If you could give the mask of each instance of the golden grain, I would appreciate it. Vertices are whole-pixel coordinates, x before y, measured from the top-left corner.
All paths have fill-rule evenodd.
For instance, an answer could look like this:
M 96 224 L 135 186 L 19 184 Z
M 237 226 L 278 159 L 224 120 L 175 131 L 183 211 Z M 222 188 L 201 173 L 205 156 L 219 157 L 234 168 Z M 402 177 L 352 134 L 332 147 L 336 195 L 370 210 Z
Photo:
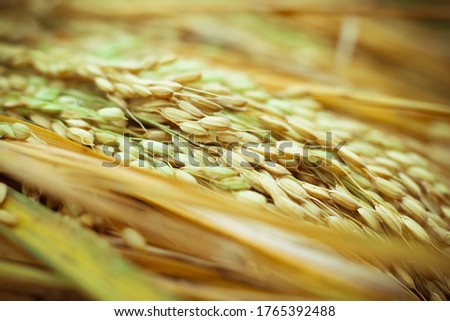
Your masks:
M 380 191 L 383 194 L 393 199 L 398 199 L 402 197 L 405 194 L 403 190 L 396 185 L 389 181 L 383 178 L 374 178 L 372 181 L 376 189 Z
M 204 112 L 209 113 L 214 113 L 223 110 L 223 107 L 218 104 L 204 98 L 200 97 L 190 97 L 189 99 L 191 103 L 192 104 L 199 109 Z
M 406 270 L 401 267 L 397 265 L 393 265 L 394 272 L 396 276 L 400 279 L 401 282 L 411 289 L 416 289 L 416 287 L 412 276 Z
M 257 192 L 249 190 L 242 190 L 244 191 L 239 191 L 234 193 L 235 196 L 238 200 L 255 204 L 264 205 L 268 202 L 265 196 Z
M 114 85 L 108 80 L 106 78 L 98 77 L 99 78 L 95 78 L 95 83 L 100 90 L 107 92 L 113 92 L 114 90 Z
M 121 236 L 125 243 L 131 247 L 138 250 L 145 250 L 147 247 L 146 241 L 144 237 L 138 232 L 131 228 L 127 227 L 123 229 L 122 229 L 120 233 Z
M 33 123 L 46 129 L 47 129 L 51 130 L 52 120 L 51 118 L 41 114 L 37 113 L 31 113 L 29 117 L 29 118 Z
M 355 211 L 361 207 L 359 203 L 351 196 L 345 193 L 334 190 L 329 190 L 329 194 L 334 202 L 339 205 L 351 211 Z
M 367 165 L 367 169 L 377 176 L 384 178 L 390 178 L 393 176 L 392 172 L 388 169 L 384 167 L 375 165 Z
M 279 177 L 277 180 L 279 185 L 283 191 L 287 193 L 290 197 L 296 200 L 296 201 L 303 202 L 309 197 L 309 195 L 305 190 L 297 181 L 297 180 L 289 178 L 290 177 Z
M 181 84 L 186 84 L 188 83 L 200 81 L 202 77 L 202 74 L 199 72 L 189 72 L 191 73 L 187 73 L 179 75 L 176 76 L 171 79 L 172 81 L 177 82 Z
M 428 217 L 426 211 L 423 207 L 420 202 L 413 198 L 409 197 L 403 197 L 401 201 L 401 206 L 404 211 L 413 219 L 418 222 L 423 223 L 425 223 Z
M 130 98 L 135 96 L 135 91 L 129 86 L 125 84 L 119 83 L 115 83 L 114 86 L 115 92 L 119 94 L 119 96 L 125 97 L 126 98 Z
M 197 118 L 201 118 L 205 116 L 202 111 L 193 105 L 188 102 L 184 101 L 179 101 L 178 103 L 178 107 L 182 110 L 192 115 Z
M 289 124 L 292 128 L 293 130 L 307 139 L 309 139 L 313 141 L 317 140 L 317 134 L 312 128 L 305 124 L 298 123 L 298 121 L 292 117 L 288 117 L 287 119 Z
M 32 133 L 29 127 L 24 124 L 20 123 L 15 123 L 11 125 L 11 126 L 14 133 L 15 139 L 21 140 L 25 140 L 30 137 Z
M 310 196 L 314 197 L 320 200 L 325 201 L 331 200 L 331 198 L 329 194 L 329 190 L 322 187 L 311 184 L 310 183 L 302 182 L 301 184 L 302 186 Z
M 402 166 L 406 167 L 414 165 L 414 160 L 413 162 L 409 156 L 404 153 L 399 151 L 393 150 L 391 150 L 386 152 L 387 156 Z
M 176 179 L 184 182 L 190 184 L 197 184 L 197 179 L 196 181 L 195 177 L 188 173 L 188 172 L 177 169 L 176 170 L 175 168 L 174 173 Z
M 274 131 L 285 132 L 287 129 L 286 122 L 269 115 L 261 115 L 259 118 L 264 126 L 267 128 Z
M 276 163 L 269 161 L 263 161 L 258 164 L 260 166 L 270 173 L 275 176 L 284 176 L 292 174 L 284 167 L 277 163 Z
M 53 121 L 51 126 L 53 131 L 59 135 L 60 136 L 66 138 L 68 129 L 66 125 L 61 121 L 59 120 L 55 120 L 57 121 Z
M 381 232 L 382 230 L 380 223 L 378 219 L 376 211 L 371 209 L 361 207 L 357 210 L 358 212 L 361 216 L 364 222 L 373 230 L 377 232 Z
M 240 141 L 241 140 L 241 136 L 240 133 L 227 131 L 223 132 L 222 131 L 220 132 L 216 132 L 216 139 L 218 142 L 227 143 L 236 143 Z
M 388 158 L 382 157 L 376 157 L 374 160 L 375 164 L 385 167 L 391 170 L 392 171 L 397 171 L 401 169 L 401 166 L 396 162 Z
M 168 142 L 172 140 L 172 136 L 164 131 L 160 130 L 147 130 L 147 132 L 143 134 L 143 138 L 147 139 L 148 140 L 163 142 Z
M 199 122 L 195 121 L 187 121 L 180 124 L 179 125 L 181 130 L 189 134 L 192 134 L 202 136 L 208 135 L 208 132 Z
M 422 227 L 421 225 L 420 225 L 412 219 L 406 216 L 402 216 L 402 220 L 405 226 L 410 233 L 416 238 L 424 242 L 431 243 L 431 239 L 427 233 Z
M 250 185 L 242 178 L 237 176 L 235 177 L 225 178 L 220 181 L 216 182 L 216 186 L 221 189 L 233 191 L 237 191 L 246 190 L 250 188 Z
M 411 166 L 413 167 L 409 167 L 406 171 L 407 174 L 413 178 L 419 181 L 427 181 L 431 182 L 435 180 L 435 176 L 428 170 L 422 167 L 416 166 Z
M 383 204 L 377 204 L 375 207 L 376 212 L 381 219 L 386 225 L 388 227 L 394 232 L 398 235 L 402 235 L 402 223 L 399 219 L 399 217 Z
M 173 96 L 174 92 L 172 89 L 162 86 L 151 86 L 153 87 L 149 87 L 149 89 L 151 93 L 154 97 L 165 99 L 171 98 Z
M 75 142 L 79 143 L 83 145 L 88 145 L 92 146 L 94 142 L 94 135 L 90 132 L 80 128 L 74 127 L 72 127 L 68 129 L 67 133 L 67 137 Z
M 184 111 L 177 109 L 178 108 L 166 107 L 168 108 L 163 108 L 161 111 L 161 115 L 167 119 L 171 121 L 176 123 L 189 121 L 191 120 L 195 120 L 195 117 L 188 113 Z
M 137 84 L 132 84 L 131 87 L 132 90 L 140 96 L 143 97 L 148 97 L 152 96 L 152 93 L 149 88 L 143 85 Z
M 232 124 L 230 120 L 226 118 L 222 117 L 214 116 L 207 116 L 199 120 L 203 127 L 210 130 L 221 131 L 226 131 L 230 129 Z
M 102 108 L 97 111 L 98 115 L 103 119 L 109 121 L 116 121 L 121 120 L 125 118 L 125 116 L 122 109 L 115 107 L 104 107 L 106 108 Z
M 82 128 L 83 129 L 88 130 L 92 128 L 91 124 L 81 119 L 66 119 L 64 121 L 67 126 L 72 127 Z
M 409 192 L 415 197 L 419 197 L 421 194 L 421 190 L 418 184 L 411 178 L 407 175 L 403 173 L 399 173 L 399 178 L 403 185 L 406 189 Z
M 366 165 L 365 165 L 363 160 L 355 153 L 352 150 L 345 146 L 343 146 L 339 151 L 339 155 L 344 161 L 345 162 L 355 167 L 360 169 L 365 168 Z

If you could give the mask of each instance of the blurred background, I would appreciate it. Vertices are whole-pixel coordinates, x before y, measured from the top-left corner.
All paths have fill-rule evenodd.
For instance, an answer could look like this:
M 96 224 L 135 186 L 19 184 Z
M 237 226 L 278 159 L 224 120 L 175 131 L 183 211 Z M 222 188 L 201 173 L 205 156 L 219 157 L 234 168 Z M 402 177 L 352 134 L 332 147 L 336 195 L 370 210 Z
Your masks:
M 201 58 L 210 65 L 229 66 L 252 72 L 261 83 L 276 88 L 284 86 L 288 83 L 354 88 L 390 94 L 400 97 L 438 103 L 449 104 L 450 7 L 446 1 L 418 1 L 398 0 L 394 1 L 326 0 L 269 1 L 203 0 L 182 1 L 176 0 L 161 1 L 135 0 L 120 1 L 98 0 L 27 0 L 13 1 L 3 0 L 0 22 L 0 40 L 53 47 L 75 47 L 111 58 L 121 55 L 139 56 L 145 52 L 173 52 L 185 57 Z

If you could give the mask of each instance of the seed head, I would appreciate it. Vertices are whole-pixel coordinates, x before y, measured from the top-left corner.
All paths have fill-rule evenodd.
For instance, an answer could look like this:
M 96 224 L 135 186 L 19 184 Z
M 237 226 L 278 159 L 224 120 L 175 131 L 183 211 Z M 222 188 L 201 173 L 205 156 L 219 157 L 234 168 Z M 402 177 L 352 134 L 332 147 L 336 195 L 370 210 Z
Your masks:
M 435 176 L 429 171 L 422 167 L 416 166 L 412 166 L 407 169 L 406 173 L 410 176 L 418 181 L 427 181 L 431 182 L 435 180 Z
M 91 129 L 92 126 L 87 122 L 81 119 L 69 119 L 65 120 L 66 125 L 70 127 L 76 127 L 88 130 Z
M 172 153 L 172 149 L 170 145 L 161 142 L 148 140 L 142 140 L 140 143 L 144 150 L 153 154 L 166 155 L 166 156 Z
M 269 161 L 263 161 L 258 164 L 260 166 L 275 176 L 284 176 L 292 174 L 284 167 L 277 163 Z
M 421 193 L 421 190 L 419 186 L 412 178 L 407 175 L 403 173 L 399 173 L 399 177 L 404 186 L 412 195 L 416 197 L 420 197 Z
M 160 130 L 147 130 L 147 131 L 143 136 L 145 139 L 155 141 L 164 142 L 168 142 L 172 140 L 172 136 L 164 131 Z
M 251 203 L 255 204 L 264 205 L 268 202 L 265 196 L 257 192 L 249 190 L 242 190 L 244 191 L 239 191 L 235 193 L 234 194 L 237 199 L 242 201 Z
M 62 121 L 58 120 L 57 120 L 53 122 L 52 123 L 51 127 L 54 132 L 60 136 L 66 138 L 67 136 L 67 127 Z
M 174 171 L 176 179 L 190 184 L 197 184 L 197 181 L 194 176 L 185 171 L 179 170 L 180 169 L 175 169 Z
M 309 196 L 308 194 L 302 186 L 295 180 L 288 177 L 281 177 L 277 179 L 279 185 L 283 191 L 287 193 L 290 197 L 300 202 L 304 202 Z
M 184 170 L 195 175 L 204 175 L 210 179 L 219 180 L 236 176 L 238 174 L 233 169 L 226 167 L 186 167 L 182 169 Z
M 106 108 L 99 109 L 97 112 L 99 116 L 103 119 L 107 121 L 118 121 L 124 119 L 125 117 L 122 109 L 115 107 L 104 107 Z
M 426 211 L 423 207 L 422 204 L 413 198 L 409 197 L 403 197 L 401 201 L 401 206 L 404 211 L 412 218 L 416 221 L 421 223 L 425 223 L 428 217 Z
M 180 75 L 175 76 L 177 77 L 172 78 L 172 81 L 182 84 L 188 84 L 186 83 L 196 82 L 202 79 L 202 74 L 198 72 L 191 72 L 189 73 L 182 74 Z
M 182 110 L 190 114 L 196 118 L 201 118 L 205 116 L 202 111 L 188 102 L 184 101 L 179 101 L 178 103 L 178 107 Z
M 149 89 L 152 95 L 157 98 L 168 99 L 172 97 L 174 92 L 173 91 L 172 89 L 162 86 L 152 86 L 154 87 L 149 87 Z
M 361 207 L 360 205 L 354 198 L 347 194 L 334 190 L 330 190 L 329 193 L 333 201 L 337 204 L 351 211 L 355 211 Z
M 31 113 L 29 117 L 31 121 L 35 124 L 44 128 L 47 129 L 51 130 L 52 119 L 50 117 L 37 113 Z
M 114 91 L 114 87 L 112 83 L 108 80 L 104 78 L 100 77 L 96 78 L 95 77 L 95 82 L 98 88 L 105 92 L 112 92 Z
M 418 239 L 424 242 L 431 243 L 431 239 L 427 233 L 423 228 L 423 227 L 416 222 L 412 219 L 406 216 L 402 216 L 402 218 L 404 225 L 408 231 Z
M 147 97 L 152 96 L 152 93 L 148 87 L 138 84 L 133 84 L 132 86 L 131 84 L 131 89 L 137 94 L 142 97 Z
M 221 189 L 234 191 L 245 190 L 249 189 L 250 187 L 248 183 L 243 179 L 237 176 L 235 177 L 226 178 L 216 183 L 216 186 Z
M 120 234 L 122 238 L 129 246 L 138 250 L 145 250 L 147 246 L 145 238 L 139 233 L 135 230 L 127 227 L 123 229 L 120 233 Z
M 208 113 L 214 113 L 223 110 L 223 107 L 211 101 L 201 97 L 191 97 L 189 100 L 193 105 L 202 111 Z
M 83 129 L 75 127 L 68 128 L 67 137 L 70 139 L 80 144 L 92 146 L 94 142 L 94 137 L 92 133 Z
M 95 139 L 97 143 L 104 144 L 112 143 L 116 142 L 117 138 L 117 135 L 104 131 L 96 130 L 94 136 L 95 134 Z
M 315 185 L 304 182 L 303 181 L 302 186 L 310 196 L 314 197 L 321 200 L 326 201 L 330 200 L 331 198 L 328 192 L 328 189 L 323 188 Z
M 0 123 L 0 138 L 4 138 L 2 137 L 9 138 L 15 138 L 15 135 L 11 125 L 8 123 Z
M 24 124 L 20 123 L 16 123 L 12 124 L 12 129 L 14 133 L 15 138 L 19 140 L 26 140 L 31 134 L 32 133 L 29 127 Z
M 400 221 L 398 216 L 385 206 L 381 204 L 377 204 L 375 207 L 376 211 L 378 215 L 385 224 L 393 231 L 398 235 L 401 235 L 402 230 L 402 226 L 401 221 Z
M 167 119 L 173 122 L 177 123 L 184 122 L 192 120 L 195 120 L 195 117 L 188 113 L 179 109 L 170 107 L 168 107 L 161 110 L 161 115 Z
M 201 119 L 200 118 L 200 122 L 205 129 L 220 131 L 226 131 L 231 128 L 231 121 L 228 119 L 223 117 L 211 116 L 207 116 Z
M 384 178 L 390 178 L 393 176 L 392 172 L 388 169 L 384 167 L 375 165 L 367 165 L 367 169 L 377 176 Z
M 226 131 L 224 132 L 217 132 L 216 135 L 216 140 L 223 143 L 236 143 L 240 141 L 241 140 L 241 136 L 240 133 L 234 132 Z
M 263 125 L 264 125 L 271 130 L 282 132 L 285 132 L 287 129 L 286 122 L 284 121 L 282 121 L 273 116 L 265 115 L 263 115 L 258 118 L 261 120 L 261 121 Z
M 376 187 L 377 191 L 378 190 L 383 194 L 393 199 L 399 199 L 405 194 L 403 190 L 399 187 L 391 182 L 383 178 L 379 178 L 377 177 L 373 179 L 374 186 Z
M 348 147 L 344 146 L 339 150 L 339 156 L 347 163 L 357 168 L 361 169 L 365 167 L 365 165 L 362 159 L 350 149 Z
M 317 135 L 313 128 L 307 125 L 308 124 L 299 123 L 296 118 L 294 118 L 288 117 L 287 120 L 289 124 L 292 128 L 293 130 L 307 139 L 309 139 L 313 141 L 317 139 Z
M 114 86 L 115 91 L 121 96 L 126 98 L 130 98 L 136 96 L 135 91 L 129 86 L 125 84 L 120 83 L 116 83 Z
M 202 136 L 208 135 L 208 131 L 199 123 L 195 121 L 188 121 L 180 124 L 180 129 L 189 134 L 192 134 Z
M 373 230 L 377 232 L 381 232 L 382 230 L 379 220 L 378 220 L 376 211 L 369 209 L 361 207 L 357 210 L 361 216 L 364 222 Z

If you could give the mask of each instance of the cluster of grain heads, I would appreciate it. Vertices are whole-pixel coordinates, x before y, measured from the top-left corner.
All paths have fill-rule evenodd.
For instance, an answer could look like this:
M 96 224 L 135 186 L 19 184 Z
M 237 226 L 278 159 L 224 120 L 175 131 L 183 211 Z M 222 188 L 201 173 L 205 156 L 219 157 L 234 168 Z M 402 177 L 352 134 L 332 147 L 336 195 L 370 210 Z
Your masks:
M 19 140 L 24 140 L 28 139 L 31 135 L 32 133 L 29 127 L 24 124 L 20 123 L 14 123 L 12 124 L 4 122 L 0 122 L 0 138 L 7 138 Z
M 209 79 L 207 74 L 199 71 L 180 72 L 174 65 L 175 57 L 148 57 L 139 61 L 116 63 L 105 61 L 98 64 L 87 62 L 81 67 L 69 64 L 63 69 L 55 68 L 47 61 L 27 56 L 29 68 L 20 75 L 4 73 L 8 89 L 22 94 L 8 96 L 7 102 L 1 101 L 7 115 L 24 118 L 63 137 L 107 155 L 126 165 L 156 172 L 203 189 L 220 190 L 251 206 L 268 209 L 268 213 L 295 220 L 308 221 L 350 234 L 384 236 L 394 235 L 406 241 L 414 240 L 448 248 L 450 212 L 448 205 L 448 189 L 434 170 L 428 170 L 429 161 L 417 152 L 409 151 L 410 144 L 389 133 L 373 129 L 363 123 L 328 110 L 313 98 L 305 96 L 305 90 L 284 90 L 275 95 L 258 86 L 251 80 L 231 73 Z M 26 141 L 31 134 L 29 127 L 21 124 L 0 123 L 0 137 Z M 134 229 L 126 227 L 114 232 L 131 248 L 141 250 L 146 248 L 146 239 Z M 82 224 L 94 229 L 100 225 L 94 215 L 80 211 L 72 215 L 68 206 L 64 205 L 62 213 L 79 218 Z M 397 266 L 391 272 L 411 289 L 414 285 L 415 276 Z M 4 52 L 6 64 L 20 56 L 25 59 L 25 51 Z M 37 70 L 42 75 L 39 84 L 33 85 L 25 74 L 32 74 Z M 30 190 L 28 194 L 38 200 L 40 195 Z M 417 140 L 416 151 L 425 145 Z M 431 293 L 439 292 L 430 284 Z M 82 56 L 73 61 L 84 61 Z

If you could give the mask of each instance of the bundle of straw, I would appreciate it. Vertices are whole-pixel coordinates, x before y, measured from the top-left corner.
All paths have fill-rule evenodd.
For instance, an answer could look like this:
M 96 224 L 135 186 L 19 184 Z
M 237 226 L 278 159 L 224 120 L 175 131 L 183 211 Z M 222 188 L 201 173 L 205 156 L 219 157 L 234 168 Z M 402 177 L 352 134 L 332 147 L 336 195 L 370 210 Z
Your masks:
M 0 52 L 0 299 L 93 299 L 108 300 L 173 299 L 258 300 L 445 300 L 449 299 L 450 199 L 448 167 L 450 134 L 448 99 L 448 77 L 439 64 L 446 49 L 432 38 L 429 56 L 441 57 L 413 67 L 418 56 L 402 60 L 397 56 L 415 44 L 404 39 L 395 48 L 377 46 L 372 38 L 359 37 L 363 52 L 355 53 L 355 25 L 368 26 L 368 31 L 394 42 L 398 40 L 373 19 L 345 18 L 336 51 L 326 43 L 335 37 L 335 17 L 318 29 L 315 24 L 323 18 L 299 18 L 290 6 L 234 7 L 220 20 L 207 17 L 224 3 L 215 0 L 208 6 L 196 5 L 181 23 L 169 9 L 181 8 L 178 0 L 156 8 L 147 2 L 118 2 L 116 7 L 102 12 L 102 0 L 94 8 L 90 2 L 24 1 L 20 10 L 14 4 L 5 7 Z M 378 73 L 382 57 L 396 67 L 383 75 Z M 405 33 L 421 28 L 410 22 L 397 22 Z M 318 54 L 308 62 L 296 57 L 307 57 L 307 49 Z M 417 84 L 416 76 L 424 77 L 422 89 L 412 92 Z M 258 35 L 258 28 L 264 23 L 269 35 Z M 153 20 L 129 20 L 137 14 Z M 430 97 L 430 103 L 410 98 Z M 300 32 L 297 18 L 304 22 Z M 334 66 L 326 61 L 335 56 Z M 432 30 L 422 29 L 439 39 Z M 27 22 L 18 26 L 17 18 Z M 385 95 L 395 93 L 402 99 Z

